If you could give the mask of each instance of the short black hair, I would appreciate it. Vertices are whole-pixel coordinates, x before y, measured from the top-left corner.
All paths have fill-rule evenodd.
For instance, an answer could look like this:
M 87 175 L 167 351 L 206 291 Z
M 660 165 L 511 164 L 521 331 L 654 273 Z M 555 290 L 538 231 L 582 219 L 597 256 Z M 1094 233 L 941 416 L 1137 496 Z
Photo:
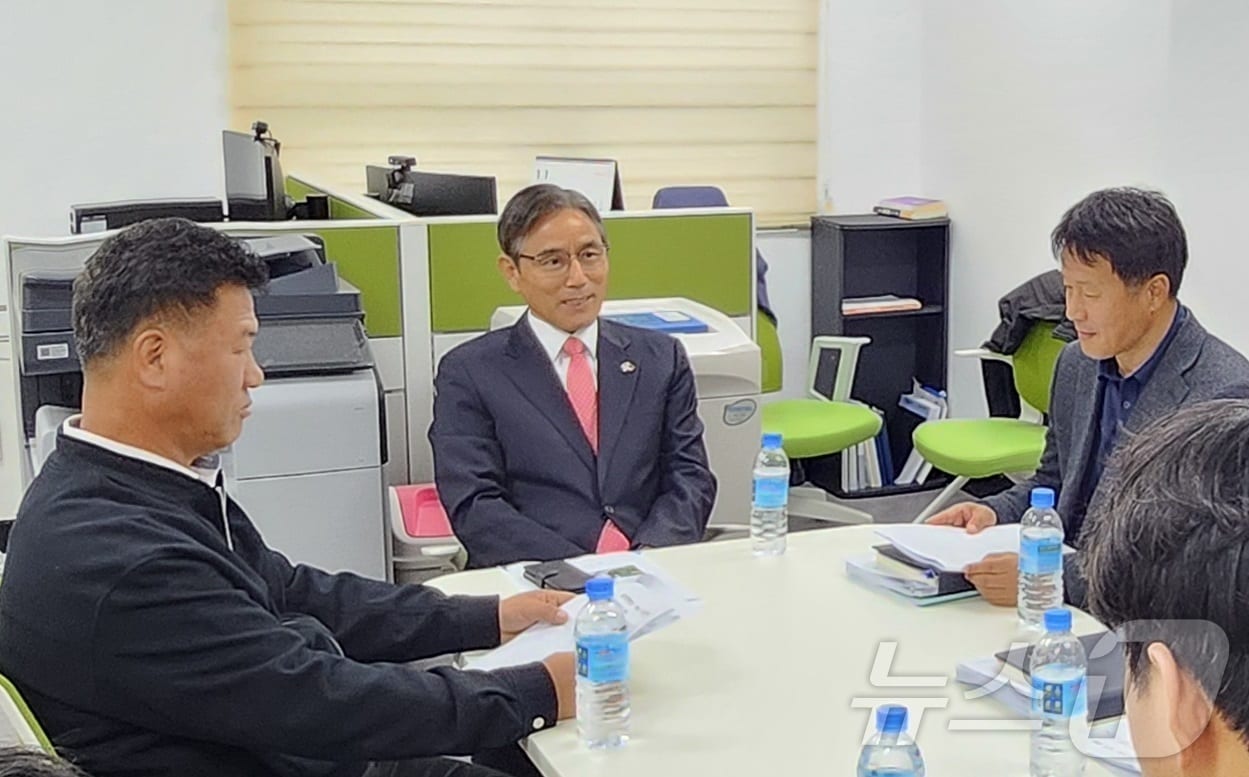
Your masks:
M 20 747 L 0 747 L 0 777 L 87 777 L 86 773 L 67 761 L 59 759 L 40 750 Z
M 1089 265 L 1101 257 L 1110 264 L 1115 274 L 1128 285 L 1137 286 L 1160 273 L 1168 278 L 1172 298 L 1178 293 L 1188 258 L 1186 234 L 1173 204 L 1161 192 L 1131 187 L 1119 187 L 1095 191 L 1071 207 L 1063 216 L 1051 235 L 1051 246 L 1055 257 L 1061 260 L 1064 250 Z
M 112 355 L 137 326 L 154 316 L 175 311 L 187 314 L 212 305 L 220 287 L 233 284 L 255 289 L 265 286 L 269 275 L 264 261 L 221 232 L 177 217 L 147 221 L 130 227 L 106 239 L 91 256 L 73 284 L 73 325 L 77 353 L 84 368 L 94 360 Z
M 1169 647 L 1179 665 L 1198 681 L 1226 722 L 1249 743 L 1249 441 L 1249 399 L 1222 399 L 1188 406 L 1131 438 L 1112 458 L 1103 496 L 1096 500 L 1081 540 L 1090 612 L 1111 629 L 1122 628 L 1133 682 L 1143 686 L 1148 675 L 1147 645 L 1158 641 Z
M 511 198 L 500 217 L 497 228 L 497 236 L 501 251 L 517 262 L 521 244 L 538 222 L 550 214 L 569 209 L 581 211 L 596 227 L 605 245 L 607 241 L 604 227 L 600 214 L 592 203 L 580 192 L 562 188 L 553 184 L 534 184 L 523 189 Z

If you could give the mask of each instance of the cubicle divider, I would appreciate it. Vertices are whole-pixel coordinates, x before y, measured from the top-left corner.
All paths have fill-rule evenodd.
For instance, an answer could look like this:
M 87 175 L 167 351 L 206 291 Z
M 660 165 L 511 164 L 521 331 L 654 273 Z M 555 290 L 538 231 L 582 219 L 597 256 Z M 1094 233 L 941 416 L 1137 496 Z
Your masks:
M 381 262 L 339 267 L 345 280 L 379 292 L 364 301 L 370 321 L 375 303 L 385 311 L 379 320 L 389 322 L 391 304 L 401 307 L 405 438 L 409 482 L 427 482 L 433 479 L 433 463 L 426 435 L 432 418 L 432 384 L 439 360 L 449 349 L 486 331 L 495 308 L 520 303 L 498 271 L 497 216 L 480 216 L 426 218 L 412 216 L 371 198 L 337 194 L 301 178 L 287 177 L 287 191 L 298 198 L 314 192 L 328 196 L 331 216 L 351 218 L 355 214 L 396 219 L 399 239 L 399 274 L 390 276 Z M 755 264 L 753 211 L 739 208 L 609 212 L 603 215 L 612 254 L 608 298 L 686 297 L 727 314 L 751 336 L 755 336 Z M 370 337 L 378 336 L 370 323 Z M 392 422 L 391 436 L 398 433 Z
M 312 193 L 328 196 L 331 219 L 316 221 L 225 223 L 218 227 L 230 234 L 314 233 L 324 240 L 329 259 L 337 263 L 341 278 L 360 289 L 366 327 L 385 393 L 389 452 L 386 478 L 391 484 L 433 480 L 432 458 L 426 435 L 432 416 L 432 384 L 438 361 L 453 346 L 485 331 L 495 308 L 520 303 L 497 271 L 496 216 L 419 218 L 368 197 L 331 191 L 294 174 L 287 178 L 287 193 L 299 200 Z M 753 337 L 755 333 L 755 264 L 753 211 L 725 208 L 606 213 L 604 219 L 612 252 L 608 298 L 686 297 L 724 312 Z M 25 437 L 22 431 L 16 355 L 20 326 L 19 274 L 35 268 L 77 268 L 108 233 L 59 238 L 6 238 L 0 251 L 0 298 L 8 305 L 7 315 L 0 315 L 0 514 L 13 512 L 29 477 Z

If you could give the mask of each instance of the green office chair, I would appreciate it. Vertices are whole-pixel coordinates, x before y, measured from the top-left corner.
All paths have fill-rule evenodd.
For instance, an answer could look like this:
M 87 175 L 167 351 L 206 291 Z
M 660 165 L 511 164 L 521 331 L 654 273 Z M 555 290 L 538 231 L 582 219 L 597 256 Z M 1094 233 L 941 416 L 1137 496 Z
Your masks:
M 755 317 L 756 327 L 756 340 L 761 349 L 761 393 L 766 394 L 774 393 L 782 389 L 783 361 L 777 327 L 770 316 L 757 308 Z
M 882 420 L 873 410 L 849 399 L 860 348 L 871 341 L 865 337 L 818 336 L 813 338 L 808 369 L 808 398 L 779 400 L 764 404 L 762 411 L 762 428 L 765 433 L 781 433 L 786 455 L 792 460 L 839 453 L 861 442 L 874 438 L 880 431 Z M 870 514 L 830 501 L 826 492 L 814 486 L 801 486 L 790 489 L 788 511 L 789 515 L 840 523 L 872 523 Z M 764 363 L 764 382 L 767 386 L 769 370 L 774 369 L 778 388 L 781 368 L 780 345 L 774 327 L 758 328 L 757 335 Z M 831 396 L 822 395 L 815 387 L 817 370 L 822 352 L 836 349 L 840 354 Z
M 40 748 L 50 755 L 57 756 L 55 749 L 17 689 L 7 677 L 0 675 L 0 739 L 0 746 Z
M 925 521 L 948 503 L 970 479 L 1033 472 L 1038 466 L 1044 449 L 1046 429 L 1043 423 L 1043 413 L 1048 411 L 1052 381 L 1057 359 L 1065 343 L 1052 336 L 1055 324 L 1040 321 L 1031 327 L 1015 354 L 1008 356 L 983 349 L 960 351 L 956 355 L 998 360 L 1012 364 L 1015 387 L 1024 403 L 1021 418 L 953 419 L 923 422 L 913 432 L 913 443 L 924 459 L 937 468 L 956 477 L 915 519 L 916 524 Z

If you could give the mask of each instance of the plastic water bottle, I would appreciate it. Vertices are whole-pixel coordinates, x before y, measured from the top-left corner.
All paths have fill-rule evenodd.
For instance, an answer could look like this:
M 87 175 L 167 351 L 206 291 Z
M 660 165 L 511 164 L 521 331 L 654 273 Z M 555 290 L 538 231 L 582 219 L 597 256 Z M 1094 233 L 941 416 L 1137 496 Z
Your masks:
M 1021 520 L 1017 608 L 1020 621 L 1028 629 L 1041 630 L 1043 614 L 1050 609 L 1062 607 L 1064 594 L 1062 550 L 1064 539 L 1064 528 L 1060 517 L 1054 509 L 1055 493 L 1051 488 L 1038 487 L 1031 492 L 1031 506 Z
M 1029 670 L 1032 687 L 1032 717 L 1040 719 L 1042 726 L 1031 735 L 1030 773 L 1032 777 L 1076 777 L 1084 771 L 1084 756 L 1074 745 L 1071 736 L 1071 726 L 1087 726 L 1087 658 L 1081 642 L 1071 633 L 1072 611 L 1065 609 L 1051 609 L 1044 614 L 1045 633 L 1032 649 Z
M 857 772 L 858 777 L 923 777 L 925 773 L 924 763 L 919 748 L 906 732 L 908 709 L 899 704 L 879 707 L 876 712 L 876 733 L 861 750 Z
M 586 591 L 589 601 L 577 616 L 574 626 L 577 664 L 576 695 L 578 732 L 583 742 L 592 749 L 620 748 L 629 738 L 630 700 L 627 682 L 629 650 L 627 625 L 624 610 L 614 599 L 614 578 L 598 575 L 586 582 Z
M 787 509 L 790 473 L 789 461 L 782 447 L 782 435 L 773 433 L 763 434 L 762 448 L 757 456 L 753 472 L 753 489 L 751 519 L 750 526 L 753 552 L 757 556 L 784 554 L 786 549 L 788 526 Z

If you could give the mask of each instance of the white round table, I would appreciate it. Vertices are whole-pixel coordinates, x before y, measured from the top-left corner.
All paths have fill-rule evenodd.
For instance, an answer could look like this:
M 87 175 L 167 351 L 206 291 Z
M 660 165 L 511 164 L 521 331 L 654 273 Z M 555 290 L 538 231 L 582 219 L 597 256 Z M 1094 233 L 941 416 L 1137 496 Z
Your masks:
M 788 552 L 779 558 L 753 558 L 747 539 L 646 551 L 671 574 L 704 600 L 703 612 L 645 637 L 631 645 L 632 739 L 622 751 L 592 752 L 580 745 L 572 720 L 530 737 L 525 749 L 546 777 L 659 777 L 666 775 L 733 777 L 854 775 L 860 747 L 872 726 L 875 705 L 899 702 L 911 708 L 910 728 L 924 755 L 928 777 L 1027 777 L 1029 734 L 1019 728 L 1019 716 L 994 700 L 965 698 L 971 689 L 954 681 L 956 663 L 1005 650 L 1018 635 L 1014 609 L 996 608 L 977 598 L 921 607 L 856 583 L 845 575 L 844 559 L 881 542 L 869 525 L 791 534 Z M 518 585 L 500 568 L 459 573 L 430 581 L 447 593 L 507 595 Z M 1078 635 L 1102 630 L 1093 618 L 1077 610 L 1074 629 Z M 1085 775 L 1123 774 L 1090 759 Z

